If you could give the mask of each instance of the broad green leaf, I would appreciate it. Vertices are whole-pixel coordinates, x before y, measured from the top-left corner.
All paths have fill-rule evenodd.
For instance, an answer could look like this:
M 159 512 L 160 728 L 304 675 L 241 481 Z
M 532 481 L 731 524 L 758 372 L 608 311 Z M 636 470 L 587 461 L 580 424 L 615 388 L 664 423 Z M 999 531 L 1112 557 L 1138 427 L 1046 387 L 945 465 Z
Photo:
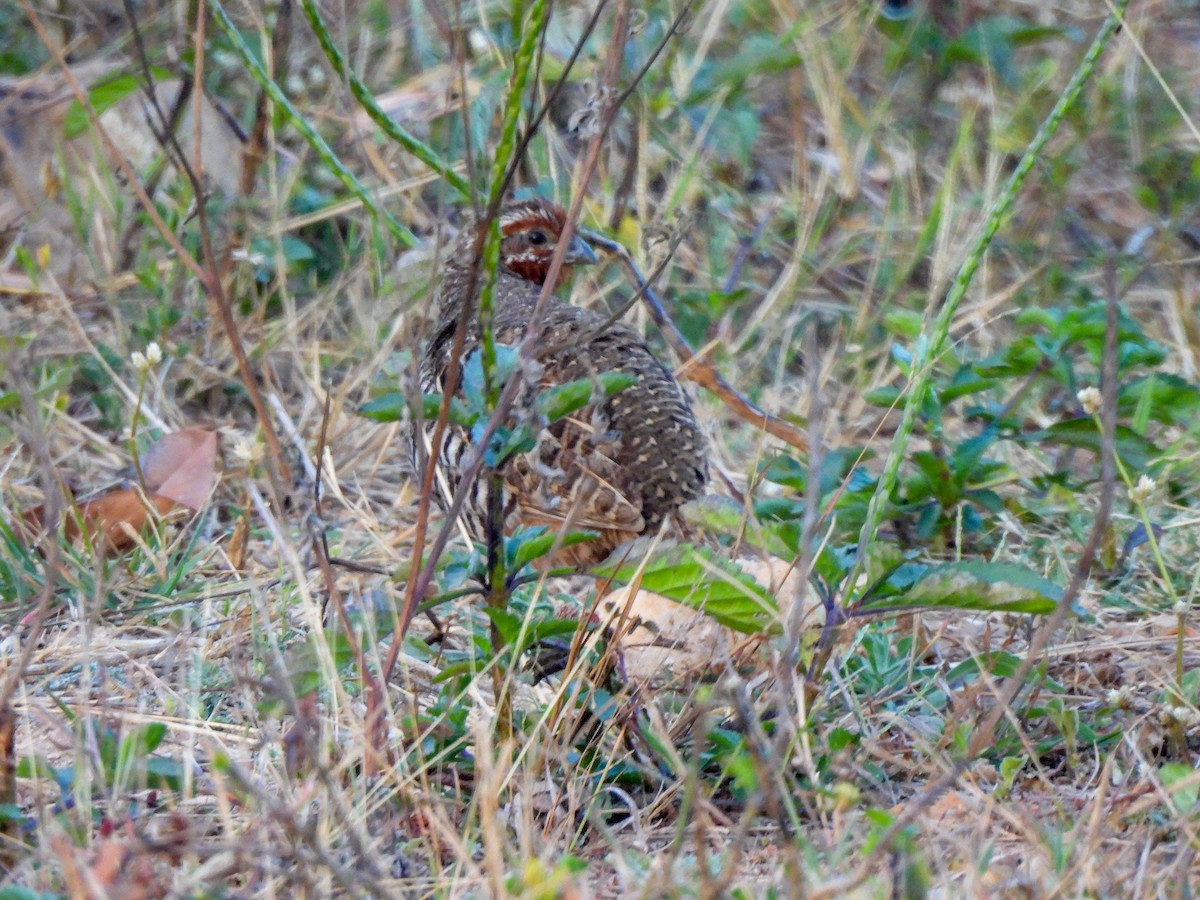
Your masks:
M 778 521 L 788 525 L 793 517 L 799 519 L 803 514 L 803 504 L 781 498 L 773 498 L 756 505 L 755 513 L 759 521 L 747 517 L 743 506 L 731 499 L 710 495 L 684 503 L 680 511 L 685 521 L 710 533 L 726 537 L 737 537 L 762 550 L 780 558 L 789 559 L 795 555 L 795 551 L 789 542 L 781 537 L 778 529 L 773 522 L 763 523 L 764 515 L 760 507 L 764 504 L 775 504 L 775 508 L 783 508 L 787 512 L 774 517 Z
M 967 395 L 989 390 L 998 384 L 998 380 L 982 376 L 971 366 L 963 366 L 953 377 L 948 384 L 939 387 L 939 397 L 943 405 Z
M 462 396 L 470 412 L 476 414 L 490 413 L 485 394 L 485 381 L 483 369 L 483 356 L 480 348 L 471 352 L 463 366 L 461 384 Z M 492 385 L 503 385 L 516 369 L 519 363 L 518 348 L 508 344 L 496 344 L 495 349 L 495 366 L 490 375 Z
M 506 609 L 488 606 L 483 610 L 496 628 L 504 643 L 510 645 L 516 641 L 520 631 L 522 619 Z
M 167 731 L 167 727 L 165 723 L 161 722 L 150 722 L 145 725 L 141 731 L 141 739 L 144 743 L 143 745 L 145 753 L 151 753 L 159 746 L 166 735 Z
M 408 407 L 408 401 L 404 394 L 397 392 L 390 392 L 363 404 L 359 409 L 359 415 L 384 423 L 400 421 Z
M 153 785 L 157 782 L 170 789 L 177 790 L 182 787 L 184 774 L 182 764 L 177 760 L 161 756 L 154 756 L 146 760 L 145 768 L 149 783 Z
M 774 628 L 778 615 L 774 597 L 736 564 L 720 557 L 706 548 L 684 544 L 661 548 L 646 562 L 641 574 L 640 587 L 704 612 L 720 623 L 740 633 L 755 634 Z M 631 557 L 621 563 L 604 563 L 594 569 L 596 575 L 628 584 L 636 578 L 644 559 Z
M 991 563 L 972 561 L 962 561 L 932 567 L 906 591 L 879 601 L 863 604 L 862 612 L 914 606 L 971 609 L 995 612 L 1013 612 L 1031 614 L 1050 614 L 1063 594 L 1060 588 L 1026 567 L 1011 563 Z
M 895 309 L 885 314 L 882 325 L 889 333 L 912 341 L 919 335 L 924 322 L 924 316 L 918 311 L 906 309 Z
M 877 407 L 890 408 L 898 404 L 901 396 L 901 390 L 893 386 L 885 386 L 865 392 L 863 399 L 869 404 Z
M 58 900 L 62 895 L 49 892 L 40 892 L 30 888 L 14 885 L 8 885 L 0 888 L 0 900 Z

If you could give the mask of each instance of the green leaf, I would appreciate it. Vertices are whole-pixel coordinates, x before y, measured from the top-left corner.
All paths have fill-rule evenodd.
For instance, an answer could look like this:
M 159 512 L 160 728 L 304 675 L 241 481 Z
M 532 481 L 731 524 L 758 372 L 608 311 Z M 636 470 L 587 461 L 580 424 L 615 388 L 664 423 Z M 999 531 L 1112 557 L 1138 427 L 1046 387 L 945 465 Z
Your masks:
M 631 557 L 620 563 L 604 563 L 594 569 L 596 575 L 627 584 L 633 582 L 641 569 L 640 588 L 663 596 L 704 612 L 723 625 L 741 633 L 755 634 L 775 628 L 778 614 L 775 598 L 736 564 L 720 557 L 708 549 L 688 544 L 660 548 L 647 560 Z
M 469 355 L 463 367 L 461 383 L 462 396 L 469 411 L 478 416 L 486 416 L 491 413 L 486 396 L 482 349 L 475 349 Z M 516 369 L 519 363 L 518 348 L 508 344 L 497 344 L 495 348 L 495 365 L 490 374 L 490 383 L 494 386 L 503 385 Z
M 400 421 L 408 407 L 408 401 L 405 395 L 399 392 L 390 392 L 363 404 L 358 411 L 362 416 L 386 423 Z
M 760 501 L 755 510 L 757 520 L 747 517 L 743 505 L 727 498 L 710 495 L 689 501 L 681 507 L 680 513 L 686 522 L 707 532 L 724 537 L 738 538 L 761 550 L 780 558 L 789 559 L 795 555 L 795 549 L 789 541 L 783 537 L 777 522 L 764 525 L 762 521 L 764 517 L 762 509 L 781 510 L 785 514 L 774 517 L 784 524 L 791 524 L 789 513 L 794 513 L 797 520 L 803 515 L 803 504 L 778 497 Z
M 41 892 L 22 886 L 8 885 L 0 888 L 0 900 L 58 900 L 62 895 L 51 892 Z
M 167 731 L 167 727 L 165 723 L 161 722 L 149 722 L 141 731 L 141 738 L 144 742 L 143 746 L 146 753 L 151 753 L 159 746 L 166 735 Z
M 943 405 L 947 404 L 963 396 L 988 390 L 998 385 L 997 379 L 989 378 L 982 376 L 972 366 L 963 366 L 953 377 L 948 384 L 942 385 L 939 389 L 939 398 Z
M 884 386 L 866 392 L 863 399 L 869 404 L 876 407 L 889 408 L 898 405 L 901 395 L 901 389 L 893 386 Z
M 13 803 L 0 804 L 0 821 L 17 822 L 24 822 L 26 817 L 20 805 Z
M 396 422 L 402 419 L 409 405 L 408 397 L 401 392 L 389 392 L 365 403 L 358 410 L 360 415 L 384 423 Z M 422 394 L 422 417 L 427 421 L 434 421 L 439 414 L 442 402 L 442 395 L 437 393 Z M 471 415 L 456 396 L 452 400 L 449 411 L 449 421 L 469 428 L 473 421 Z
M 470 677 L 477 674 L 480 663 L 469 658 L 445 665 L 432 679 L 433 683 L 443 683 L 461 677 Z
M 1055 608 L 1062 595 L 1061 588 L 1022 565 L 1011 563 L 990 563 L 974 561 L 961 561 L 932 567 L 906 591 L 879 601 L 865 603 L 860 610 L 875 612 L 885 609 L 916 606 L 969 609 L 993 612 L 1011 612 L 1031 614 L 1050 614 Z
M 506 609 L 488 606 L 483 609 L 485 613 L 494 625 L 505 644 L 510 645 L 516 641 L 520 631 L 522 619 Z
M 1160 766 L 1159 773 L 1173 804 L 1180 813 L 1190 814 L 1195 811 L 1200 793 L 1200 784 L 1195 779 L 1196 771 L 1190 764 L 1169 762 Z
M 547 422 L 554 422 L 590 404 L 596 396 L 597 388 L 606 398 L 637 383 L 637 376 L 630 373 L 613 371 L 601 373 L 595 378 L 581 378 L 546 389 L 538 397 L 538 411 Z
M 1190 424 L 1200 417 L 1200 387 L 1176 375 L 1158 372 L 1122 385 L 1119 393 L 1118 410 L 1121 417 L 1131 417 L 1141 404 L 1147 407 L 1147 416 L 1165 424 Z
M 98 116 L 131 94 L 139 90 L 139 81 L 133 75 L 119 75 L 103 80 L 94 85 L 88 92 L 88 100 Z M 73 100 L 68 108 L 64 121 L 64 134 L 68 139 L 73 138 L 87 130 L 91 123 L 86 112 L 77 100 Z M 172 77 L 170 73 L 162 69 L 155 69 L 151 72 L 156 79 L 166 80 Z
M 182 764 L 178 761 L 167 757 L 159 756 L 153 756 L 146 761 L 145 770 L 148 777 L 148 783 L 153 784 L 157 783 L 171 790 L 178 790 L 182 787 L 184 773 Z
M 544 526 L 519 530 L 506 541 L 506 571 L 513 575 L 529 563 L 544 556 L 559 542 L 559 547 L 567 547 L 595 539 L 599 535 L 590 531 L 574 531 L 563 534 L 550 530 Z
M 1097 424 L 1091 417 L 1082 417 L 1056 423 L 1045 429 L 1014 437 L 1019 441 L 1029 443 L 1046 442 L 1063 444 L 1089 450 L 1099 455 L 1103 437 Z M 1145 469 L 1152 459 L 1157 459 L 1162 453 L 1153 443 L 1125 426 L 1118 425 L 1115 433 L 1117 454 L 1126 466 L 1135 470 Z
M 885 314 L 883 321 L 883 327 L 891 334 L 910 340 L 915 340 L 920 333 L 924 323 L 924 315 L 918 311 L 905 309 L 895 309 Z

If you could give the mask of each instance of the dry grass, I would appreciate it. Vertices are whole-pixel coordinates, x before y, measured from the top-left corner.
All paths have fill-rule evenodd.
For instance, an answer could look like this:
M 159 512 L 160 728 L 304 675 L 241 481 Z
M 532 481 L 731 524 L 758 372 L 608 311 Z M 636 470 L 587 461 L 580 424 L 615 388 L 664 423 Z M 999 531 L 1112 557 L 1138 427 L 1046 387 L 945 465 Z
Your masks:
M 1161 561 L 1143 544 L 1117 562 L 1141 515 L 1121 485 L 1100 563 L 990 747 L 936 798 L 924 791 L 958 764 L 1038 626 L 1037 617 L 935 609 L 852 623 L 821 649 L 814 625 L 801 642 L 801 665 L 829 654 L 810 680 L 785 672 L 781 639 L 723 643 L 700 673 L 631 680 L 593 638 L 568 671 L 536 684 L 525 666 L 482 648 L 488 626 L 476 599 L 458 599 L 415 621 L 384 694 L 368 690 L 389 649 L 413 553 L 416 499 L 399 428 L 361 418 L 360 405 L 409 378 L 429 299 L 438 226 L 453 220 L 454 194 L 405 151 L 368 131 L 297 12 L 289 40 L 273 31 L 280 79 L 295 105 L 396 218 L 425 241 L 408 252 L 348 195 L 291 128 L 266 121 L 266 160 L 249 197 L 213 194 L 210 236 L 239 251 L 221 274 L 281 451 L 276 459 L 264 439 L 212 298 L 152 225 L 86 134 L 64 151 L 58 113 L 21 116 L 22 92 L 0 94 L 2 200 L 26 208 L 9 235 L 0 314 L 0 467 L 5 523 L 69 486 L 82 497 L 132 462 L 126 440 L 137 409 L 139 435 L 196 426 L 221 430 L 221 481 L 205 508 L 144 532 L 131 551 L 107 556 L 61 540 L 55 553 L 0 541 L 6 661 L 36 641 L 9 705 L 19 768 L 1 851 L 10 885 L 67 896 L 801 896 L 841 884 L 855 896 L 1188 896 L 1198 890 L 1196 603 L 1200 596 L 1200 453 L 1195 420 L 1149 421 L 1158 490 L 1145 502 Z M 677 248 L 658 285 L 680 326 L 731 381 L 766 409 L 815 424 L 825 454 L 866 448 L 875 473 L 901 420 L 867 395 L 906 380 L 892 344 L 912 345 L 905 325 L 936 309 L 1003 181 L 1106 11 L 1097 3 L 960 5 L 930 25 L 949 37 L 1002 14 L 1068 31 L 1015 50 L 1008 85 L 996 69 L 960 62 L 935 82 L 918 54 L 906 62 L 859 5 L 702 2 L 620 115 L 585 192 L 584 223 L 616 234 L 649 271 L 675 235 Z M 1200 362 L 1190 173 L 1152 214 L 1139 199 L 1150 164 L 1172 146 L 1194 156 L 1195 128 L 1164 88 L 1190 108 L 1200 64 L 1185 10 L 1150 0 L 1135 5 L 1072 118 L 1026 187 L 952 324 L 953 359 L 977 362 L 1029 333 L 1022 311 L 1075 310 L 1105 293 L 1104 260 L 1121 251 L 1122 308 L 1166 354 L 1153 368 L 1196 384 Z M 380 94 L 398 88 L 404 125 L 457 164 L 469 126 L 477 177 L 504 97 L 508 9 L 414 5 L 389 23 L 377 7 L 351 4 L 332 25 L 364 80 Z M 996 443 L 1000 508 L 922 536 L 912 515 L 889 515 L 879 540 L 919 556 L 1020 563 L 1062 586 L 1070 580 L 1099 505 L 1096 456 L 1041 441 Z M 602 72 L 608 13 L 575 78 L 531 147 L 517 183 L 566 197 L 587 137 L 578 117 Z M 754 474 L 785 449 L 704 394 L 696 398 L 725 494 L 804 499 Z M 111 45 L 110 68 L 137 71 L 121 7 L 68 3 L 50 31 L 82 62 Z M 210 91 L 247 123 L 257 90 L 213 25 L 206 57 Z M 530 625 L 559 611 L 587 622 L 592 583 L 554 579 L 528 587 L 512 609 Z M 1061 421 L 1075 402 L 1067 388 L 1023 391 L 1015 374 L 999 385 L 1027 434 Z M 171 233 L 198 254 L 190 185 L 169 168 L 149 185 Z M 189 24 L 173 5 L 146 4 L 141 24 L 153 63 L 189 47 Z M 441 91 L 454 69 L 446 35 L 461 18 L 474 51 L 467 94 L 479 104 L 466 124 Z M 545 95 L 585 18 L 583 8 L 554 9 L 543 61 Z M 959 408 L 913 436 L 904 453 L 957 446 L 981 428 Z M 612 267 L 575 277 L 575 298 L 613 307 L 630 289 Z M 640 61 L 676 9 L 650 7 L 626 53 Z M 153 339 L 167 356 L 142 385 L 128 357 Z M 831 522 L 831 543 L 849 542 L 855 513 L 843 505 Z M 915 810 L 916 822 L 870 856 L 891 820 Z M 62 75 L 46 63 L 37 90 L 63 95 Z M 263 8 L 230 7 L 250 33 L 262 26 Z M 41 632 L 30 625 L 41 596 L 52 600 Z M 30 178 L 42 196 L 24 204 L 16 178 Z M 244 152 L 223 132 L 209 154 Z M 136 145 L 129 118 L 106 122 Z M 166 728 L 152 754 L 135 740 Z M 495 685 L 513 699 L 511 729 Z

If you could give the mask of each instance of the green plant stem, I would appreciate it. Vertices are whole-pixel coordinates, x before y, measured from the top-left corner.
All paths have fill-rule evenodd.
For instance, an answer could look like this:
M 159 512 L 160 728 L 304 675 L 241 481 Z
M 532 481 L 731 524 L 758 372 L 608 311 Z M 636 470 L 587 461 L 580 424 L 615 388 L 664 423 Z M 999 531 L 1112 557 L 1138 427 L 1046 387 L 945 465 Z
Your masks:
M 1114 461 L 1119 476 L 1133 499 L 1138 518 L 1146 534 L 1146 541 L 1149 547 L 1161 580 L 1172 602 L 1172 607 L 1176 614 L 1178 621 L 1175 667 L 1177 696 L 1178 702 L 1184 702 L 1182 691 L 1185 669 L 1182 637 L 1185 633 L 1186 620 L 1180 606 L 1181 601 L 1165 561 L 1144 500 L 1136 495 L 1133 477 L 1114 450 Z
M 987 249 L 1000 228 L 1007 221 L 1017 194 L 1069 110 L 1077 101 L 1099 58 L 1123 20 L 1128 0 L 1120 0 L 1108 17 L 1082 59 L 1055 105 L 1043 123 L 990 211 L 979 236 L 968 253 L 931 327 L 922 331 L 914 344 L 907 397 L 901 423 L 891 443 L 883 471 L 869 503 L 865 519 L 858 538 L 858 556 L 846 584 L 853 588 L 862 572 L 866 549 L 875 539 L 898 480 L 898 474 L 932 378 L 933 365 L 944 350 L 953 317 L 962 301 Z
M 417 245 L 418 241 L 411 231 L 378 204 L 368 189 L 341 161 L 325 141 L 297 109 L 293 106 L 277 83 L 273 80 L 250 49 L 219 0 L 209 0 L 215 18 L 233 48 L 251 76 L 284 114 L 292 125 L 310 146 L 321 161 L 376 219 L 382 222 L 397 241 L 407 249 Z
M 144 396 L 146 382 L 148 378 L 148 369 L 143 369 L 140 373 L 137 396 L 131 418 L 129 446 L 136 479 L 139 486 L 144 492 L 148 490 L 141 467 L 136 442 L 136 436 L 139 423 Z

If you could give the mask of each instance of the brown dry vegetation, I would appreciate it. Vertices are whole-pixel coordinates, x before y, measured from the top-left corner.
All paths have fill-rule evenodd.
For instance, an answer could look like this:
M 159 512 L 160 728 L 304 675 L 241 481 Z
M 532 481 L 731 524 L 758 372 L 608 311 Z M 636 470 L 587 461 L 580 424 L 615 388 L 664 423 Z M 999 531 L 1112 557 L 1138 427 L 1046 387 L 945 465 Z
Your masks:
M 538 579 L 505 596 L 513 627 L 541 628 L 571 653 L 568 669 L 538 682 L 464 588 L 470 553 L 456 536 L 425 599 L 441 600 L 394 645 L 418 539 L 427 553 L 441 520 L 424 527 L 399 425 L 360 416 L 365 402 L 409 386 L 439 251 L 464 202 L 445 178 L 378 130 L 331 67 L 297 3 L 226 2 L 239 34 L 265 53 L 291 112 L 265 100 L 211 4 L 20 1 L 0 21 L 0 507 L 2 850 L 8 897 L 267 896 L 1191 896 L 1200 886 L 1200 693 L 1195 616 L 1200 594 L 1200 310 L 1196 298 L 1200 37 L 1188 4 L 1137 1 L 1027 181 L 951 321 L 948 348 L 928 374 L 943 399 L 970 373 L 988 383 L 901 428 L 909 351 L 925 335 L 1003 186 L 1109 11 L 1103 3 L 937 3 L 886 25 L 867 4 L 695 1 L 680 33 L 667 37 L 679 4 L 609 5 L 516 170 L 515 187 L 583 201 L 581 224 L 623 241 L 645 272 L 667 260 L 655 287 L 681 331 L 740 392 L 807 431 L 808 455 L 762 433 L 707 391 L 695 395 L 719 474 L 702 531 L 711 559 L 736 560 L 774 596 L 779 611 L 738 610 L 758 625 L 733 631 L 659 598 L 596 595 L 592 579 Z M 334 43 L 396 121 L 482 192 L 487 187 L 514 65 L 513 5 L 356 2 L 321 9 Z M 854 611 L 871 581 L 902 577 L 879 562 L 839 584 L 817 560 L 827 602 L 793 570 L 813 562 L 808 552 L 767 560 L 753 520 L 798 533 L 808 510 L 827 554 L 853 547 L 890 446 L 902 455 L 901 479 L 865 557 L 931 567 L 951 560 L 1016 565 L 1065 589 L 1098 522 L 1098 557 L 1060 626 L 1042 633 L 1047 615 L 995 610 L 1025 576 L 961 610 L 945 597 L 822 630 L 832 609 Z M 144 527 L 101 526 L 70 506 L 121 480 L 122 503 L 142 495 L 131 468 L 163 435 L 193 427 L 220 432 L 219 479 L 208 501 L 164 501 Z M 1123 312 L 1114 497 L 1106 522 L 1098 436 L 1076 393 L 1100 380 L 1105 303 Z M 554 6 L 531 71 L 518 135 L 549 95 L 594 5 Z M 180 105 L 175 134 L 187 166 L 163 161 L 163 138 L 145 123 L 145 62 L 166 111 L 199 73 L 204 100 Z M 574 277 L 575 299 L 614 309 L 634 288 L 614 263 Z M 607 83 L 626 88 L 659 41 L 663 47 L 599 141 Z M 380 215 L 302 135 L 297 118 L 323 136 Z M 685 376 L 689 371 L 640 304 L 628 316 Z M 1021 369 L 1003 354 L 1042 339 L 1048 362 Z M 967 451 L 992 420 L 1004 424 L 978 469 Z M 812 460 L 830 482 L 807 498 L 795 477 Z M 154 341 L 165 359 L 139 368 L 130 358 Z M 963 465 L 960 495 L 935 500 L 957 471 Z M 1090 315 L 1070 342 L 1061 319 Z

